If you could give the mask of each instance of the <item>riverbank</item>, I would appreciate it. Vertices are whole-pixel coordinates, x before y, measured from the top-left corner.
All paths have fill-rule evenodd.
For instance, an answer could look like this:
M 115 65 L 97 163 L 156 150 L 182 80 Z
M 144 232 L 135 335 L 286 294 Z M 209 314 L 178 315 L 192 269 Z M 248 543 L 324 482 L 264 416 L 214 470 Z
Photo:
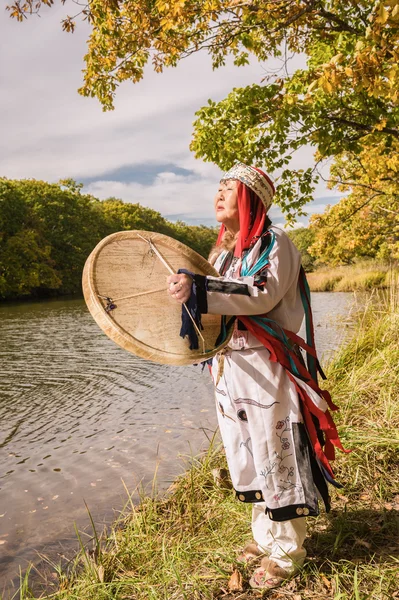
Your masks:
M 399 537 L 397 514 L 399 507 L 398 468 L 399 441 L 397 435 L 399 424 L 399 320 L 398 289 L 393 288 L 374 303 L 370 302 L 360 315 L 353 339 L 336 354 L 328 369 L 330 390 L 341 409 L 336 418 L 344 445 L 353 449 L 350 455 L 339 454 L 335 466 L 338 479 L 346 484 L 344 490 L 332 490 L 332 512 L 309 521 L 310 529 L 306 545 L 310 559 L 299 576 L 268 598 L 298 600 L 323 599 L 346 600 L 394 598 L 398 589 Z M 259 594 L 248 589 L 249 570 L 236 564 L 236 552 L 249 537 L 250 507 L 239 504 L 224 485 L 215 485 L 214 470 L 226 467 L 220 450 L 213 444 L 205 456 L 193 460 L 189 471 L 175 482 L 166 497 L 143 496 L 135 492 L 128 500 L 124 514 L 107 535 L 86 544 L 75 564 L 63 573 L 50 565 L 46 598 L 57 600 L 149 599 L 154 600 L 236 598 L 241 600 L 259 598 Z M 229 578 L 236 568 L 242 576 L 243 591 L 233 593 L 228 590 Z M 20 600 L 32 598 L 26 577 L 21 589 Z
M 307 273 L 307 278 L 311 292 L 344 292 L 367 291 L 389 288 L 399 275 L 399 267 L 373 261 L 365 261 L 353 265 L 349 265 L 334 267 L 323 267 L 313 272 Z

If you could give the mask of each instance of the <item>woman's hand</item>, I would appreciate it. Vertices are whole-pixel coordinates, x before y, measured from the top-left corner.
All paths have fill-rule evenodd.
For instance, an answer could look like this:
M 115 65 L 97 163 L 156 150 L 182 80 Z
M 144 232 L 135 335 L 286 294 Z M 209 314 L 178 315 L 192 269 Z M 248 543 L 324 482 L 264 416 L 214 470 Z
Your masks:
M 191 294 L 192 278 L 185 274 L 175 274 L 167 277 L 168 292 L 174 299 L 183 304 L 188 300 Z

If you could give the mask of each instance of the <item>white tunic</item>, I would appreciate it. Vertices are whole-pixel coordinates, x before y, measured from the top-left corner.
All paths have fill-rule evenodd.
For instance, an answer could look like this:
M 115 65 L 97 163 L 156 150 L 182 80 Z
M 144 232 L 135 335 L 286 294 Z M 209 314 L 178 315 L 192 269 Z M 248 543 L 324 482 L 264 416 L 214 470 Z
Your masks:
M 223 294 L 216 292 L 207 292 L 208 313 L 220 314 L 222 308 L 225 315 L 253 315 L 266 313 L 284 328 L 298 333 L 304 316 L 304 312 L 298 287 L 298 278 L 301 265 L 301 257 L 299 252 L 286 234 L 276 226 L 269 229 L 275 233 L 275 242 L 269 257 L 270 265 L 267 271 L 267 285 L 262 290 L 255 286 L 253 277 L 240 278 L 238 274 L 241 261 L 234 264 L 225 275 L 224 281 L 234 280 L 247 284 L 249 296 L 240 294 Z M 223 252 L 218 258 L 214 266 L 220 273 L 220 267 L 227 252 Z M 257 257 L 259 251 L 260 241 L 259 240 L 250 253 Z M 208 281 L 217 279 L 208 276 Z
M 325 486 L 306 433 L 295 387 L 280 364 L 269 360 L 270 353 L 250 332 L 238 328 L 236 322 L 234 334 L 223 357 L 215 357 L 212 364 L 212 377 L 216 384 L 220 359 L 224 361 L 224 371 L 215 389 L 219 424 L 233 485 L 240 500 L 250 502 L 265 501 L 270 519 L 282 521 L 305 515 L 318 515 L 318 496 L 314 478 L 316 473 L 319 487 Z M 295 332 L 299 330 L 304 314 L 298 284 L 300 265 L 300 254 L 286 234 L 274 226 L 275 242 L 269 257 L 270 263 L 264 271 L 266 278 L 264 288 L 257 288 L 254 277 L 238 278 L 240 263 L 233 263 L 222 278 L 208 278 L 208 313 L 232 315 L 253 315 L 265 313 L 284 328 Z M 226 258 L 226 252 L 222 252 L 214 265 L 219 272 Z M 259 240 L 248 257 L 250 262 L 258 257 L 260 244 Z M 314 401 L 323 409 L 320 398 L 301 381 Z M 238 282 L 242 286 L 234 287 Z

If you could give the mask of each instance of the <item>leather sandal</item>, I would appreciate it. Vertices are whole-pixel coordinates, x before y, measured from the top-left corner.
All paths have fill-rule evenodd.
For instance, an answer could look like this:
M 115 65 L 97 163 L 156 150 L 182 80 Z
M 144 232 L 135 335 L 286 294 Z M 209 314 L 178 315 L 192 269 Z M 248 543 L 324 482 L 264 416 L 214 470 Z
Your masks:
M 256 569 L 255 570 L 249 582 L 250 586 L 254 589 L 265 590 L 270 590 L 278 587 L 293 576 L 287 571 L 279 566 L 273 561 L 268 558 L 264 558 L 261 562 L 261 566 Z
M 236 559 L 239 563 L 247 564 L 255 560 L 264 554 L 260 551 L 256 542 L 252 541 L 247 543 L 239 554 Z

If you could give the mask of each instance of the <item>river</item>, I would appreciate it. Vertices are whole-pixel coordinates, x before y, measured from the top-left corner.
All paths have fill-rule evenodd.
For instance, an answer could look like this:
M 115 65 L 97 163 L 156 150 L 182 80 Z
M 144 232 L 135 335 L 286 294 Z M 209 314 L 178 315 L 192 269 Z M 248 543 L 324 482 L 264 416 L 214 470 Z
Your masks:
M 208 373 L 199 367 L 175 367 L 155 364 L 138 358 L 121 349 L 105 336 L 93 320 L 81 299 L 63 299 L 49 301 L 0 305 L 0 357 L 1 363 L 0 420 L 0 589 L 6 598 L 15 587 L 19 564 L 24 571 L 30 560 L 36 564 L 40 561 L 39 552 L 58 563 L 65 555 L 70 557 L 77 547 L 74 522 L 79 529 L 90 531 L 86 503 L 99 531 L 116 518 L 128 498 L 125 487 L 131 492 L 139 486 L 150 486 L 156 471 L 158 489 L 165 489 L 185 466 L 179 455 L 189 456 L 205 449 L 216 428 L 212 387 Z M 324 359 L 340 344 L 350 324 L 352 294 L 312 293 L 317 347 Z

